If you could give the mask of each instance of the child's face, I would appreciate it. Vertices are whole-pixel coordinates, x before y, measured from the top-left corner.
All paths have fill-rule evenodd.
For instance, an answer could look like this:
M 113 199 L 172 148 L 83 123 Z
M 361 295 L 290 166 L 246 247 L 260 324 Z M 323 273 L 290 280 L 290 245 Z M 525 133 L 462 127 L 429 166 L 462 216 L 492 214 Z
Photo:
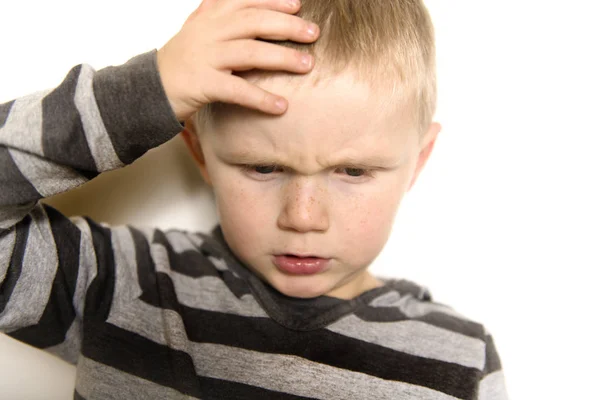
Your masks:
M 308 85 L 296 87 L 279 78 L 261 83 L 261 87 L 287 97 L 290 109 L 282 116 L 272 116 L 233 106 L 227 106 L 214 121 L 211 129 L 200 136 L 201 148 L 194 146 L 204 175 L 214 189 L 220 221 L 225 238 L 236 255 L 261 278 L 285 295 L 304 298 L 326 295 L 342 298 L 351 298 L 381 284 L 366 271 L 387 241 L 400 200 L 412 185 L 428 156 L 439 130 L 439 124 L 433 124 L 424 141 L 420 143 L 404 110 L 383 110 L 374 94 L 366 87 L 353 82 L 348 74 L 315 88 Z M 277 256 L 287 254 L 310 255 L 326 259 L 325 269 L 317 273 L 297 275 L 278 267 Z

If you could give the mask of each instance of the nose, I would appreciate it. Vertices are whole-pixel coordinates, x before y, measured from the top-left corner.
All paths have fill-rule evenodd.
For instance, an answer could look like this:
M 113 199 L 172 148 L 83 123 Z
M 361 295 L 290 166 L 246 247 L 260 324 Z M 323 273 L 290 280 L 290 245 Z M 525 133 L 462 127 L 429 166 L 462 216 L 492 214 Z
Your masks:
M 309 181 L 308 178 L 298 178 L 287 184 L 284 190 L 283 202 L 283 206 L 278 218 L 278 228 L 285 230 L 292 230 L 303 233 L 312 231 L 325 232 L 329 227 L 329 216 L 327 210 L 327 194 L 325 188 Z

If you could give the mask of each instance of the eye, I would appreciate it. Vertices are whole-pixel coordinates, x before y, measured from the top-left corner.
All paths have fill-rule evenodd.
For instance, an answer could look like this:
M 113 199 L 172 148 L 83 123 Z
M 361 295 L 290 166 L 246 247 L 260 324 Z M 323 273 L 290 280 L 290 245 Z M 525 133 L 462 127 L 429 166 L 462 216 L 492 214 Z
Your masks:
M 271 174 L 274 172 L 281 172 L 282 169 L 276 165 L 249 165 L 248 167 L 258 174 L 265 175 Z
M 263 180 L 275 175 L 275 174 L 279 172 L 283 172 L 283 168 L 277 165 L 243 165 L 241 166 L 245 173 L 254 178 L 257 179 Z
M 275 172 L 277 167 L 272 165 L 264 166 L 259 166 L 261 165 L 257 166 L 250 166 L 254 171 L 260 174 L 270 174 L 274 172 Z
M 337 169 L 336 173 L 340 174 L 342 178 L 351 183 L 362 183 L 367 182 L 374 178 L 374 174 L 375 170 L 371 169 L 350 166 Z
M 364 176 L 367 172 L 366 170 L 358 168 L 345 168 L 344 170 L 347 175 L 353 177 L 359 177 Z

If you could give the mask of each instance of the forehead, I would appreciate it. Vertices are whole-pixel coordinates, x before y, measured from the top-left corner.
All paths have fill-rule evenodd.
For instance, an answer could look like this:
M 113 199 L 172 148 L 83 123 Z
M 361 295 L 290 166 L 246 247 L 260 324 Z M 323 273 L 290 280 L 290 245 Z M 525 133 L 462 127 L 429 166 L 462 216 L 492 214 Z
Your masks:
M 361 153 L 371 153 L 390 158 L 396 158 L 416 144 L 417 135 L 412 122 L 411 110 L 381 91 L 375 91 L 366 84 L 357 81 L 351 73 L 345 73 L 334 78 L 322 79 L 316 84 L 306 77 L 292 78 L 288 76 L 277 76 L 258 81 L 251 76 L 244 77 L 265 90 L 286 97 L 289 103 L 288 111 L 280 116 L 273 116 L 236 106 L 228 105 L 221 107 L 211 124 L 214 132 L 210 141 L 221 150 L 242 150 L 246 152 L 267 152 L 281 156 L 288 156 L 300 160 L 313 158 L 323 160 L 328 156 L 347 155 L 355 158 Z

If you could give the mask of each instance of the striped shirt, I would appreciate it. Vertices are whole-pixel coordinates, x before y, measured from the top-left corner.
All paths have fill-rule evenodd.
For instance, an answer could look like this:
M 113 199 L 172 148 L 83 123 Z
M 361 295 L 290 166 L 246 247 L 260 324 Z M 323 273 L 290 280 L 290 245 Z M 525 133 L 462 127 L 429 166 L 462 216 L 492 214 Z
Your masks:
M 73 68 L 59 87 L 0 105 L 0 332 L 54 354 L 78 366 L 74 399 L 487 399 L 507 399 L 501 367 L 492 338 L 482 325 L 468 320 L 446 306 L 433 302 L 427 290 L 406 280 L 385 279 L 384 284 L 349 301 L 326 296 L 307 300 L 286 297 L 252 274 L 230 251 L 219 227 L 208 233 L 107 226 L 82 217 L 68 218 L 38 200 L 79 186 L 101 173 L 126 165 L 174 136 L 183 129 L 170 108 L 157 70 L 155 50 L 137 57 L 123 65 L 95 71 L 85 64 Z

